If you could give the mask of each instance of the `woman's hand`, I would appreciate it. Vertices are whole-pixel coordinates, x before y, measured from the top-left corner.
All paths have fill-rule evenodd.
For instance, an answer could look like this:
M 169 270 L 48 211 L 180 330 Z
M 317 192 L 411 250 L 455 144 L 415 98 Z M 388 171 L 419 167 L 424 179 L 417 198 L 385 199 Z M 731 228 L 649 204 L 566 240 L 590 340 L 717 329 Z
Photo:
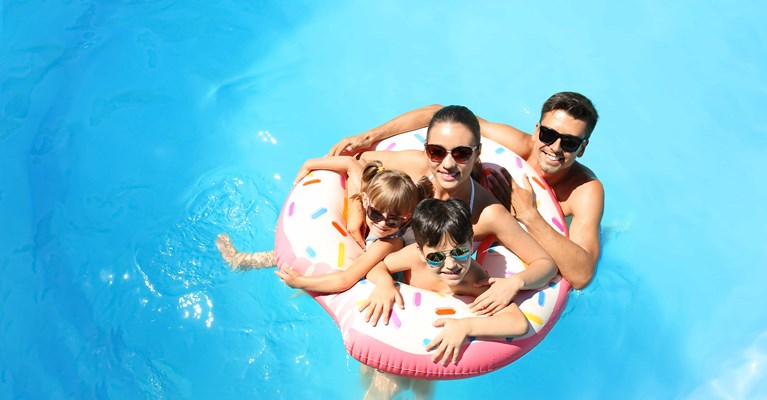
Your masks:
M 397 304 L 400 309 L 404 309 L 404 301 L 399 290 L 399 286 L 395 283 L 394 285 L 386 284 L 376 285 L 370 297 L 361 303 L 359 310 L 361 312 L 367 309 L 365 317 L 365 321 L 370 323 L 375 327 L 382 315 L 384 325 L 388 325 L 393 304 Z
M 523 285 L 521 280 L 513 276 L 506 278 L 490 278 L 474 285 L 477 287 L 490 285 L 490 287 L 476 298 L 469 306 L 472 312 L 478 315 L 492 315 L 500 311 L 511 303 L 511 302 Z
M 353 155 L 369 148 L 372 146 L 373 142 L 366 133 L 356 135 L 347 137 L 344 138 L 332 147 L 328 154 L 330 156 L 349 155 Z
M 469 321 L 465 319 L 456 319 L 442 318 L 434 322 L 432 326 L 439 327 L 443 327 L 442 331 L 426 346 L 427 351 L 436 350 L 432 356 L 432 362 L 436 363 L 441 360 L 442 365 L 445 366 L 451 361 L 457 365 L 461 349 L 468 335 Z

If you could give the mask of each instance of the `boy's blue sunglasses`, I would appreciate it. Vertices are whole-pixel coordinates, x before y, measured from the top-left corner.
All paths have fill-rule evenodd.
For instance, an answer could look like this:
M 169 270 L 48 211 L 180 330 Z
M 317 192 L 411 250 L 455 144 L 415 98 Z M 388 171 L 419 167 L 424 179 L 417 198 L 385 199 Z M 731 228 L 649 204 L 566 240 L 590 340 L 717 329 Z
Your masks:
M 465 261 L 470 258 L 472 252 L 470 247 L 465 246 L 461 246 L 448 251 L 433 252 L 425 255 L 426 262 L 430 267 L 435 268 L 442 266 L 446 260 L 448 253 L 456 262 L 461 262 Z

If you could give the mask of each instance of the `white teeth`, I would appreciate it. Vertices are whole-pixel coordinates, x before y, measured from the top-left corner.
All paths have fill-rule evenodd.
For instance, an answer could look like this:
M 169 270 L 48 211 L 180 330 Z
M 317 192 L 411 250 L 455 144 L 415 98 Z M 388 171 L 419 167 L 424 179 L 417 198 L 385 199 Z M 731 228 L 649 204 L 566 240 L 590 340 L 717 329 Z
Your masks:
M 554 161 L 559 161 L 559 157 L 555 155 L 544 152 L 544 154 L 549 160 Z

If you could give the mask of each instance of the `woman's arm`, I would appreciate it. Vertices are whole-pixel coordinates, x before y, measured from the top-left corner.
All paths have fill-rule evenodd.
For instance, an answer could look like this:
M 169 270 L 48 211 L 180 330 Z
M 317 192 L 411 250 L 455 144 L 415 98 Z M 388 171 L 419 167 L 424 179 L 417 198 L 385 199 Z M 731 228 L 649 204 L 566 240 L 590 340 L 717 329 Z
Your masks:
M 375 143 L 400 133 L 411 131 L 420 128 L 426 127 L 433 116 L 442 106 L 436 104 L 427 106 L 407 112 L 391 120 L 380 126 L 354 136 L 346 137 L 332 147 L 328 155 L 336 156 L 343 154 L 355 154 L 370 148 Z
M 557 267 L 553 259 L 533 237 L 522 229 L 514 217 L 499 204 L 494 204 L 487 207 L 480 219 L 481 231 L 494 234 L 503 245 L 518 256 L 526 265 L 526 269 L 507 278 L 491 278 L 486 282 L 491 285 L 489 289 L 477 297 L 470 305 L 471 310 L 480 315 L 496 313 L 509 304 L 519 290 L 534 289 L 541 287 L 551 280 L 557 274 Z

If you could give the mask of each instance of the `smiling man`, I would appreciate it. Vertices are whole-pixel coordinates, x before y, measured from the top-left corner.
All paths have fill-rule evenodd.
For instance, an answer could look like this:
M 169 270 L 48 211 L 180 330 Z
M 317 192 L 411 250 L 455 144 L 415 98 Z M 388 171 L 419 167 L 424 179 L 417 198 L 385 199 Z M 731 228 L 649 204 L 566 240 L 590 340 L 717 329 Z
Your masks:
M 600 251 L 600 225 L 604 209 L 604 188 L 593 172 L 575 159 L 582 157 L 588 145 L 590 136 L 598 120 L 598 113 L 590 100 L 581 94 L 572 92 L 561 92 L 553 95 L 543 104 L 540 120 L 536 125 L 532 135 L 505 124 L 489 122 L 479 118 L 481 135 L 502 144 L 524 158 L 552 187 L 568 223 L 569 238 L 558 233 L 541 216 L 535 207 L 529 180 L 521 188 L 513 182 L 509 185 L 509 177 L 495 173 L 488 178 L 490 188 L 499 200 L 504 203 L 515 217 L 554 259 L 562 275 L 577 289 L 585 288 L 593 277 Z M 376 128 L 342 140 L 330 150 L 333 155 L 354 153 L 368 148 L 377 141 L 397 134 L 426 126 L 432 117 L 443 106 L 433 105 L 408 112 Z

